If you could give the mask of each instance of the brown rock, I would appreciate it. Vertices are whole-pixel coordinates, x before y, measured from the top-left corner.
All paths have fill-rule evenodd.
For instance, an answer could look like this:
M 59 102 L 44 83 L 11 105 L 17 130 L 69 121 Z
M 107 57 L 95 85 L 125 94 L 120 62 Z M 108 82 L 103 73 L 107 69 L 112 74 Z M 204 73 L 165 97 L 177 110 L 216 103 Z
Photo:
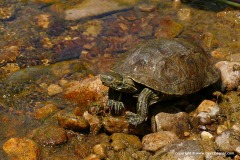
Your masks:
M 97 134 L 99 135 L 89 136 L 84 137 L 80 140 L 82 141 L 76 145 L 75 150 L 76 155 L 80 156 L 79 157 L 79 158 L 84 159 L 86 157 L 88 157 L 88 155 L 93 154 L 94 150 L 94 146 L 98 145 L 99 144 L 109 144 L 110 138 L 105 134 Z
M 55 84 L 51 84 L 47 89 L 48 93 L 49 96 L 53 96 L 62 92 L 63 90 L 61 86 Z
M 146 3 L 142 3 L 144 4 L 140 4 L 138 7 L 140 11 L 145 12 L 151 12 L 155 10 L 156 8 L 156 6 L 152 4 Z
M 115 117 L 108 115 L 104 117 L 103 116 L 102 122 L 104 129 L 111 133 L 126 133 L 130 134 L 145 135 L 145 134 L 150 132 L 150 126 L 149 128 L 148 124 L 144 123 L 138 126 L 139 127 L 131 126 L 129 125 L 128 120 L 124 117 L 119 117 L 121 116 Z
M 107 117 L 103 117 L 102 124 L 103 122 L 103 126 L 108 132 L 113 133 L 129 133 L 128 127 L 129 127 L 128 121 L 123 117 L 119 117 L 105 116 Z
M 194 117 L 191 120 L 191 124 L 193 119 L 197 121 L 197 123 L 201 124 L 202 125 L 206 125 L 213 124 L 215 120 L 220 113 L 220 109 L 216 102 L 209 100 L 205 100 L 197 107 L 198 108 L 189 114 Z
M 159 38 L 163 37 L 164 38 L 173 38 L 180 34 L 183 30 L 183 25 L 180 24 L 169 18 L 164 18 L 160 20 L 160 25 L 159 25 L 160 27 L 156 30 L 155 35 L 155 37 Z
M 181 112 L 174 114 L 166 113 L 162 112 L 158 114 L 155 117 L 157 131 L 170 131 L 181 137 L 184 137 L 184 132 L 190 131 L 188 130 L 190 129 L 189 122 L 189 117 L 187 113 L 183 112 Z
M 47 117 L 52 113 L 58 109 L 57 106 L 56 106 L 53 104 L 46 104 L 46 105 L 40 108 L 35 111 L 34 115 L 36 119 L 42 119 Z
M 98 133 L 102 126 L 102 124 L 99 118 L 98 117 L 98 116 L 90 114 L 87 110 L 85 113 L 84 111 L 83 117 L 87 120 L 90 125 L 90 134 L 92 134 L 96 135 Z
M 11 159 L 22 160 L 30 159 L 33 160 L 38 160 L 40 155 L 40 148 L 37 143 L 32 140 L 24 138 L 11 138 L 3 145 L 3 149 Z
M 62 127 L 58 126 L 43 126 L 33 130 L 31 135 L 32 139 L 42 145 L 53 146 L 62 144 L 66 142 L 67 140 L 67 134 L 65 130 Z
M 174 141 L 179 139 L 177 135 L 175 133 L 167 131 L 159 131 L 159 132 L 148 134 L 144 136 L 142 140 L 143 148 L 145 150 L 151 151 L 155 151 L 161 148 Z
M 111 145 L 114 149 L 114 150 L 118 151 L 122 149 L 130 147 L 131 148 L 133 148 L 139 150 L 142 148 L 142 144 L 140 140 L 137 136 L 133 135 L 126 134 L 122 133 L 115 133 L 111 135 L 112 142 Z
M 64 97 L 69 100 L 75 101 L 76 102 L 83 108 L 89 105 L 91 105 L 91 103 L 96 102 L 101 106 L 103 106 L 106 104 L 108 91 L 108 87 L 104 86 L 101 81 L 99 76 L 91 76 L 79 82 L 76 82 L 72 85 L 66 85 L 66 92 L 64 93 Z M 84 112 L 83 110 L 82 114 Z
M 59 112 L 57 116 L 59 124 L 64 128 L 75 130 L 84 130 L 89 128 L 89 124 L 86 119 L 80 116 L 77 116 L 72 113 L 68 113 L 64 111 L 60 111 L 62 112 Z

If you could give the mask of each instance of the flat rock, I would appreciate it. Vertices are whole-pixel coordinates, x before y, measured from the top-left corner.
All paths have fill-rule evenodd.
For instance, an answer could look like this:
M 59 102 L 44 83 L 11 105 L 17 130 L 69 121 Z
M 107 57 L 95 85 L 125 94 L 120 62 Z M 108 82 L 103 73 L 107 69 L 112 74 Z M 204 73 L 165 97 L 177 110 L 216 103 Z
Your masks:
M 118 0 L 105 0 L 101 1 L 97 0 L 84 0 L 84 1 L 80 3 L 74 7 L 69 9 L 66 9 L 64 13 L 65 15 L 65 20 L 77 20 L 89 17 L 97 16 L 112 12 L 127 9 L 133 7 L 133 5 L 137 3 L 140 0 L 126 0 L 122 1 Z
M 148 134 L 144 136 L 142 140 L 143 148 L 145 150 L 151 151 L 155 151 L 161 148 L 174 141 L 179 139 L 178 136 L 174 133 L 167 131 L 158 131 L 160 132 L 152 133 Z

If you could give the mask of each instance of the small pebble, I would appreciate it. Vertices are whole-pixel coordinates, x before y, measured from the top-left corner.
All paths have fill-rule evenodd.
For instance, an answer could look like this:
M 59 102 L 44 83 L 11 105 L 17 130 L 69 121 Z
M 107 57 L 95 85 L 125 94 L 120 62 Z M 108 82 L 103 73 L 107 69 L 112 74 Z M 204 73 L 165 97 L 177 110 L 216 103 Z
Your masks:
M 224 131 L 228 129 L 228 127 L 224 125 L 220 125 L 217 127 L 217 131 L 216 131 L 218 135 L 222 133 Z
M 190 20 L 191 16 L 191 12 L 192 12 L 190 8 L 183 8 L 179 10 L 177 14 L 178 18 L 183 21 L 185 21 Z
M 47 89 L 48 93 L 49 96 L 53 96 L 58 94 L 62 92 L 63 90 L 61 86 L 55 84 L 51 84 Z
M 201 132 L 201 139 L 204 140 L 212 140 L 214 137 L 212 134 L 206 131 L 202 131 L 204 132 Z
M 94 146 L 93 149 L 94 153 L 96 154 L 101 158 L 106 158 L 106 146 L 102 144 L 98 144 Z

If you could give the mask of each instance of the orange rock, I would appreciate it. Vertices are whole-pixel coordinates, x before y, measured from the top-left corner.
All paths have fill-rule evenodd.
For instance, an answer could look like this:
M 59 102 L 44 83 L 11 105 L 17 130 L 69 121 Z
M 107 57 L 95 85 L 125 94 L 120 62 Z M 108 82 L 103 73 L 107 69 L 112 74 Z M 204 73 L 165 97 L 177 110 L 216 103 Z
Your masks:
M 34 115 L 36 119 L 41 119 L 45 118 L 55 111 L 57 110 L 57 106 L 56 106 L 53 104 L 48 104 L 44 106 L 43 107 L 38 109 L 39 110 L 36 110 Z
M 109 87 L 104 86 L 101 81 L 99 76 L 93 76 L 95 77 L 90 77 L 78 82 L 79 83 L 74 83 L 74 85 L 69 86 L 71 87 L 66 88 L 66 91 L 63 98 L 77 102 L 81 107 L 85 107 L 94 102 L 98 102 L 100 106 L 101 105 L 105 105 L 107 100 L 108 88 Z
M 11 138 L 3 145 L 3 149 L 11 159 L 18 160 L 27 160 L 25 159 L 37 160 L 41 157 L 39 157 L 40 153 L 40 148 L 37 143 L 29 139 L 23 138 Z

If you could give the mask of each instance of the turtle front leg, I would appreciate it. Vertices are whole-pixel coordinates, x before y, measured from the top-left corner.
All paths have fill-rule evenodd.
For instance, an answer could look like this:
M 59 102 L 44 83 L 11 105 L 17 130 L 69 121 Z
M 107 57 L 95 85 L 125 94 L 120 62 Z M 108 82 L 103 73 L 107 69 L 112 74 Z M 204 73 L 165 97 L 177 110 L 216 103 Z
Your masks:
M 129 123 L 136 126 L 147 120 L 148 114 L 148 108 L 153 97 L 157 97 L 156 96 L 153 91 L 148 88 L 144 88 L 141 92 L 138 97 L 137 108 L 137 114 L 132 112 L 126 112 L 126 114 L 129 120 Z
M 110 88 L 109 89 L 109 98 L 107 102 L 107 106 L 109 106 L 112 113 L 116 115 L 120 115 L 122 110 L 126 108 L 125 107 L 123 103 L 122 101 L 121 103 L 122 93 L 114 90 Z

